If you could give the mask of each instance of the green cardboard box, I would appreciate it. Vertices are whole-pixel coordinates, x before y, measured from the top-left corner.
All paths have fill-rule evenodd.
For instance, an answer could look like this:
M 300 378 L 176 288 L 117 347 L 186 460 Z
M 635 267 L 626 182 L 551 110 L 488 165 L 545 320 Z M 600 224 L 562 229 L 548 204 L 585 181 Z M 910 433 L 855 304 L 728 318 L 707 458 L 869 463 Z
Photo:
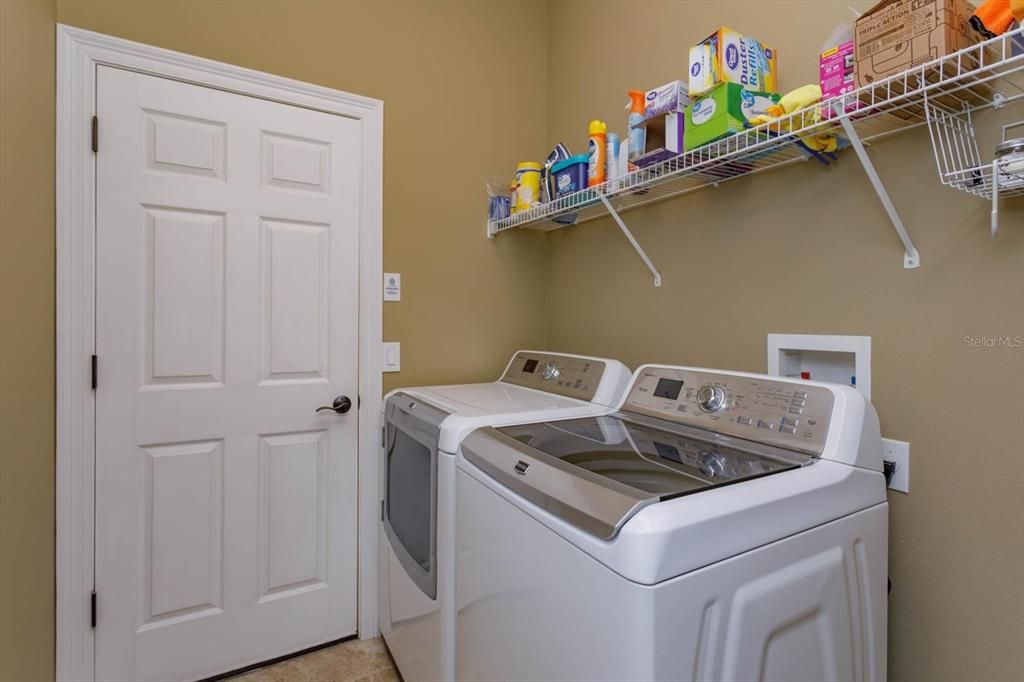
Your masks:
M 765 113 L 768 106 L 777 103 L 781 98 L 780 94 L 745 90 L 741 84 L 725 82 L 720 84 L 696 99 L 687 106 L 685 117 L 684 151 L 689 151 L 742 130 L 749 119 Z

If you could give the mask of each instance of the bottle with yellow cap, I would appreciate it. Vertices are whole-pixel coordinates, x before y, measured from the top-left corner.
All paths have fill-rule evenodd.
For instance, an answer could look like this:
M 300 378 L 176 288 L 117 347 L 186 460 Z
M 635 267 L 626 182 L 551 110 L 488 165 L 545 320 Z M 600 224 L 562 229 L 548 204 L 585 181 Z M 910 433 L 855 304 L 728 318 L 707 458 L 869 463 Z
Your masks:
M 605 122 L 598 120 L 592 120 L 589 125 L 588 157 L 588 188 L 604 183 L 606 179 L 607 147 L 607 126 Z

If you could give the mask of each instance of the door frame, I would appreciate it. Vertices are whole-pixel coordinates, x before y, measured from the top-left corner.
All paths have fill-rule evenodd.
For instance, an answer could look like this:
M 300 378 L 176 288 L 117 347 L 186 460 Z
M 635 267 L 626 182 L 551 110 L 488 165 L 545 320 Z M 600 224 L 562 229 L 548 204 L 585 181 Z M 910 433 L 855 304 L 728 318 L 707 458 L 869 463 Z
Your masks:
M 94 630 L 91 624 L 91 595 L 94 584 L 94 555 L 95 393 L 92 387 L 92 356 L 95 352 L 95 200 L 96 166 L 92 143 L 92 119 L 96 111 L 96 67 L 104 65 L 348 117 L 361 122 L 362 152 L 359 236 L 359 309 L 358 354 L 359 396 L 368 396 L 367 407 L 358 410 L 357 630 L 361 638 L 375 637 L 379 630 L 377 615 L 377 528 L 379 476 L 377 449 L 382 381 L 382 221 L 383 101 L 373 99 L 63 25 L 57 23 L 56 200 L 56 327 L 56 679 L 94 680 Z M 104 133 L 99 122 L 100 147 Z

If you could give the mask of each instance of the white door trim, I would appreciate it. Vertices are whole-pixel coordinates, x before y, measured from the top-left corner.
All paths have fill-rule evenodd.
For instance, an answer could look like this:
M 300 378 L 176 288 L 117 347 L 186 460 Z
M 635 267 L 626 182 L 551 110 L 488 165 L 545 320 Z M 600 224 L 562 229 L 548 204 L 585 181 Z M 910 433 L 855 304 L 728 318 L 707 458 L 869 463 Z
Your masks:
M 96 69 L 102 64 L 353 118 L 362 123 L 362 184 L 359 250 L 359 395 L 367 398 L 367 406 L 359 411 L 358 630 L 361 638 L 377 635 L 377 551 L 379 402 L 381 398 L 383 102 L 301 82 L 58 24 L 57 29 L 56 201 L 57 386 L 56 442 L 56 676 L 58 680 L 94 680 L 94 633 L 90 621 L 90 596 L 94 583 L 94 489 L 95 397 L 91 385 L 91 359 L 95 346 L 95 160 L 91 147 L 91 121 L 96 109 Z M 98 135 L 102 149 L 102 121 Z

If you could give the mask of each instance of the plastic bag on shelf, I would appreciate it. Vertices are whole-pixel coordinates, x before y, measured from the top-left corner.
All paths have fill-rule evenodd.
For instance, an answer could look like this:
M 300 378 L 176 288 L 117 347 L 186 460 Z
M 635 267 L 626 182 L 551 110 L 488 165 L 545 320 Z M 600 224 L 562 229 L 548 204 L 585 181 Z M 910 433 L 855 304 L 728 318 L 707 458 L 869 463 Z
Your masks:
M 818 53 L 823 53 L 833 48 L 838 47 L 846 43 L 854 41 L 854 34 L 853 29 L 849 24 L 843 23 L 839 23 L 834 28 L 822 45 Z
M 512 204 L 511 197 L 507 194 L 500 193 L 500 188 L 505 185 L 505 181 L 499 178 L 492 177 L 487 180 L 485 185 L 489 200 L 488 207 L 488 219 L 493 222 L 507 218 L 511 215 L 511 208 Z

